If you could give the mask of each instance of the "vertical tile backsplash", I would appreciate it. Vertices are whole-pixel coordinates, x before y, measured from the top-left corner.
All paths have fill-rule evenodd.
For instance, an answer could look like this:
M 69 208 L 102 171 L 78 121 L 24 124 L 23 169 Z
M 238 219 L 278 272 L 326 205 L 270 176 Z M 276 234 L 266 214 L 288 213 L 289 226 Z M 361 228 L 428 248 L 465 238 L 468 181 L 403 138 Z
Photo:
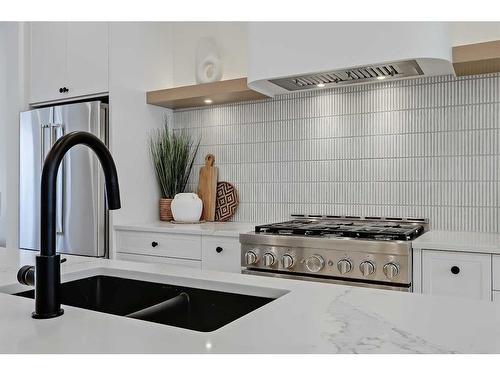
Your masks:
M 271 100 L 179 111 L 174 114 L 174 128 L 186 128 L 193 136 L 202 136 L 200 149 L 189 185 L 190 190 L 196 189 L 199 168 L 206 153 L 215 153 L 221 180 L 232 182 L 238 189 L 241 203 L 234 221 L 263 223 L 285 219 L 292 213 L 401 216 L 430 218 L 432 229 L 498 232 L 499 228 L 500 172 L 500 74 L 479 76 L 459 78 L 447 76 L 382 83 L 284 95 Z

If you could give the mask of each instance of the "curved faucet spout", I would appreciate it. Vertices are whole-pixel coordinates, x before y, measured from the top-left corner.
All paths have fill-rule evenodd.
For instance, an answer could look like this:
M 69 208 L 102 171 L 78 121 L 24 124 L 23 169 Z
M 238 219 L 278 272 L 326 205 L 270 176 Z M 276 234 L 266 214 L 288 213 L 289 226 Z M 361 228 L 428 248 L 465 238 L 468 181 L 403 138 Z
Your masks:
M 70 133 L 60 138 L 53 146 L 47 156 L 42 170 L 40 220 L 41 224 L 40 253 L 36 258 L 35 270 L 31 267 L 22 267 L 17 275 L 20 283 L 28 285 L 35 284 L 35 310 L 31 316 L 36 319 L 50 319 L 61 315 L 65 312 L 61 308 L 60 297 L 60 288 L 61 282 L 60 265 L 61 261 L 60 256 L 56 254 L 56 202 L 57 176 L 59 167 L 65 155 L 73 146 L 81 144 L 85 145 L 92 149 L 99 159 L 104 172 L 108 205 L 108 209 L 117 209 L 121 207 L 117 171 L 111 155 L 104 143 L 91 133 L 78 131 Z
M 65 155 L 73 146 L 81 144 L 85 145 L 92 149 L 97 156 L 100 162 L 104 172 L 106 188 L 107 203 L 110 210 L 121 208 L 118 178 L 114 161 L 108 149 L 102 141 L 91 133 L 80 131 L 69 133 L 59 139 L 53 146 L 47 156 L 43 167 L 41 181 L 41 232 L 40 247 L 41 255 L 47 256 L 51 256 L 55 255 L 56 241 L 56 199 L 57 177 L 59 167 Z

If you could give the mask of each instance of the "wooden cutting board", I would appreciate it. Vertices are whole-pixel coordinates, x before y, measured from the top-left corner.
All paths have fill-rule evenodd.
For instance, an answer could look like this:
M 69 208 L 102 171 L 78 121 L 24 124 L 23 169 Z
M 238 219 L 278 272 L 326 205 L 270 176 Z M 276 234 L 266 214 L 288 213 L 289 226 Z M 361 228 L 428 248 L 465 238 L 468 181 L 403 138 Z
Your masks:
M 212 154 L 207 154 L 205 158 L 205 166 L 201 167 L 199 176 L 198 195 L 203 203 L 202 220 L 209 221 L 215 221 L 216 198 L 218 175 L 218 168 L 214 166 L 215 160 L 215 156 Z

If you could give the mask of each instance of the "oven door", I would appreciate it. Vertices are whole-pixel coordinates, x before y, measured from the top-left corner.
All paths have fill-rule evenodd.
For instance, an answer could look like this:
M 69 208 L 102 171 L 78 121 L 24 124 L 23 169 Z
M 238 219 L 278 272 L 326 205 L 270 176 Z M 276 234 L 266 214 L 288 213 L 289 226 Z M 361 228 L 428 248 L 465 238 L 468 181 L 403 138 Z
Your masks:
M 395 285 L 375 283 L 360 282 L 350 281 L 333 278 L 307 276 L 292 274 L 262 271 L 254 270 L 243 268 L 241 272 L 242 274 L 246 274 L 264 276 L 298 280 L 318 282 L 329 283 L 350 286 L 362 287 L 389 290 L 408 292 L 412 292 L 412 285 Z

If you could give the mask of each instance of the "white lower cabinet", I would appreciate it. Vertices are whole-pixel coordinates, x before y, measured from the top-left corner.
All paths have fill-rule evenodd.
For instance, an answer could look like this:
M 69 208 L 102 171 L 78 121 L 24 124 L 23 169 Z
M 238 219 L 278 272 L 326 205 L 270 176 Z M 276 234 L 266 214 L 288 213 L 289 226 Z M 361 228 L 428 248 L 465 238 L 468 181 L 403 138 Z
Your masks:
M 116 259 L 152 263 L 166 263 L 181 266 L 239 273 L 240 269 L 240 246 L 238 237 L 227 237 L 211 235 L 166 233 L 148 231 L 116 230 Z
M 486 254 L 442 251 L 422 250 L 421 278 L 422 292 L 425 294 L 455 296 L 479 300 L 486 300 L 491 301 L 492 295 L 491 254 Z
M 239 273 L 241 269 L 240 260 L 240 244 L 238 238 L 233 238 L 213 236 L 203 236 L 202 241 L 202 268 L 204 269 Z

